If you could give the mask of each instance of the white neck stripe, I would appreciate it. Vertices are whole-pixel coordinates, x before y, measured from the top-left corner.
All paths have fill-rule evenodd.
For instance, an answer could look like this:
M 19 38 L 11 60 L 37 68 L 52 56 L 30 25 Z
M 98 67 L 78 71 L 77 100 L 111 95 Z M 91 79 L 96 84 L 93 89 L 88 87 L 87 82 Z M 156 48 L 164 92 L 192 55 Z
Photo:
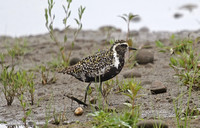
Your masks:
M 113 56 L 114 54 L 114 66 L 118 69 L 120 63 L 119 60 L 119 56 L 118 58 L 117 53 L 115 49 L 115 48 L 120 45 L 123 44 L 127 45 L 127 43 L 122 43 L 114 45 L 112 49 L 114 53 Z

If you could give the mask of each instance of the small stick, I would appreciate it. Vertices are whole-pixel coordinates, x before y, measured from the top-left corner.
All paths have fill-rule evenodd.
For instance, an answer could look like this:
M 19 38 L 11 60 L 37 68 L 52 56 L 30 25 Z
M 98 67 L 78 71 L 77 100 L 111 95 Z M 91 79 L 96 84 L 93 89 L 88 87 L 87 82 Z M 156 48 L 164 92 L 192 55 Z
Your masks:
M 72 96 L 67 95 L 67 97 L 74 101 L 75 101 L 79 104 L 81 104 L 85 106 L 89 106 L 87 104 L 76 98 Z

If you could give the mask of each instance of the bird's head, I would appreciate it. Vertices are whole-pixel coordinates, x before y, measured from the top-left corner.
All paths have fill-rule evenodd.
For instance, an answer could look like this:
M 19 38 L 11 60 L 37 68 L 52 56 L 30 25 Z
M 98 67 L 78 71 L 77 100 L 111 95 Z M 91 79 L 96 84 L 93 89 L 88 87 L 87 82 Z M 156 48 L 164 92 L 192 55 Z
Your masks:
M 113 45 L 110 50 L 113 50 L 114 54 L 115 52 L 119 55 L 123 55 L 129 50 L 138 50 L 135 48 L 129 47 L 129 45 L 126 41 L 122 40 L 117 40 L 119 41 L 116 41 Z

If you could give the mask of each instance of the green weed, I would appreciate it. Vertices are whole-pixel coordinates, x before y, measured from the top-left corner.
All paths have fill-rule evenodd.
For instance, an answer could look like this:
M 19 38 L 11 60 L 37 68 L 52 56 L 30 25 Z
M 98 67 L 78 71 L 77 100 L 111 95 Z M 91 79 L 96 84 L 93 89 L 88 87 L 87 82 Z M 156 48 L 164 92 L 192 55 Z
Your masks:
M 195 87 L 200 87 L 200 79 L 199 81 L 200 74 L 200 70 L 198 66 L 199 62 L 199 56 L 196 52 L 191 49 L 187 52 L 189 53 L 184 52 L 178 56 L 172 57 L 170 59 L 170 67 L 172 67 L 176 73 L 176 77 L 177 75 L 182 85 L 190 86 L 191 84 Z
M 72 49 L 69 51 L 67 57 L 65 54 L 66 51 L 65 46 L 68 41 L 67 33 L 68 33 L 70 26 L 68 23 L 69 17 L 70 19 L 71 12 L 70 8 L 72 1 L 73 0 L 66 0 L 66 5 L 68 6 L 63 5 L 63 9 L 65 13 L 65 17 L 63 19 L 63 24 L 65 28 L 64 27 L 65 34 L 63 38 L 63 41 L 59 41 L 56 36 L 54 30 L 53 24 L 55 19 L 55 14 L 52 14 L 52 12 L 55 2 L 52 0 L 48 0 L 48 8 L 45 9 L 45 10 L 46 28 L 48 29 L 51 39 L 55 42 L 59 49 L 61 57 L 62 57 L 62 64 L 65 68 L 66 67 L 69 65 L 69 61 L 72 51 L 73 48 L 77 37 L 82 28 L 82 22 L 81 22 L 83 14 L 85 10 L 85 7 L 80 6 L 78 10 L 78 18 L 76 18 L 74 19 L 78 27 L 77 28 L 74 33 L 73 40 L 71 43 Z
M 67 120 L 66 113 L 66 112 L 65 108 L 63 112 L 56 112 L 55 108 L 54 107 L 53 116 L 53 124 L 60 125 L 65 121 Z
M 1 78 L 0 76 L 0 81 L 3 85 L 2 91 L 4 94 L 5 98 L 7 102 L 7 104 L 9 107 L 12 103 L 14 99 L 15 95 L 17 91 L 17 86 L 15 84 L 15 80 L 14 65 L 12 64 L 12 68 L 10 69 L 9 70 L 9 66 L 5 66 L 4 64 L 5 56 L 2 52 L 0 55 L 1 63 L 2 61 L 1 66 L 2 70 L 0 74 Z M 13 59 L 15 55 L 13 52 L 10 52 L 10 54 L 12 57 L 12 63 L 13 63 L 13 60 L 15 59 Z
M 174 70 L 176 74 L 175 75 L 179 78 L 179 82 L 177 82 L 181 85 L 187 86 L 188 88 L 189 89 L 185 92 L 182 91 L 180 95 L 173 101 L 174 105 L 175 113 L 176 115 L 177 127 L 185 127 L 183 128 L 190 127 L 190 116 L 197 114 L 193 109 L 191 111 L 190 105 L 192 90 L 197 89 L 199 89 L 200 85 L 200 79 L 199 81 L 200 75 L 200 70 L 198 66 L 199 64 L 199 55 L 195 47 L 195 42 L 197 41 L 193 41 L 189 39 L 185 39 L 181 41 L 179 40 L 175 40 L 175 36 L 172 36 L 173 37 L 171 37 L 174 48 L 173 46 L 173 52 L 175 53 L 170 59 L 170 67 Z M 184 95 L 188 95 L 187 97 L 187 101 L 186 106 L 183 102 L 183 97 Z M 185 109 L 185 112 L 183 113 L 182 109 Z M 184 116 L 182 119 L 182 115 L 184 114 Z M 183 124 L 182 122 L 183 120 Z
M 8 106 L 10 106 L 13 102 L 15 97 L 17 97 L 23 110 L 24 115 L 22 119 L 22 120 L 24 123 L 25 127 L 27 127 L 27 119 L 30 115 L 31 113 L 31 109 L 27 110 L 27 108 L 29 104 L 27 99 L 24 99 L 24 95 L 28 92 L 30 95 L 31 105 L 35 104 L 34 103 L 34 96 L 35 88 L 33 80 L 34 75 L 31 73 L 28 74 L 27 71 L 24 70 L 20 71 L 15 71 L 14 61 L 16 53 L 15 50 L 9 50 L 8 53 L 11 56 L 12 60 L 12 67 L 10 70 L 9 66 L 5 66 L 4 63 L 4 54 L 0 54 L 0 58 L 3 63 L 1 63 L 2 72 L 0 74 L 0 81 L 3 85 L 2 91 L 3 91 Z
M 19 97 L 20 104 L 23 110 L 24 117 L 23 115 L 22 120 L 23 122 L 25 127 L 27 127 L 27 119 L 30 115 L 32 113 L 32 109 L 29 108 L 27 111 L 28 104 L 29 105 L 25 99 L 24 100 L 24 96 L 22 93 Z
M 190 123 L 191 117 L 200 115 L 199 110 L 196 109 L 196 106 L 193 106 L 192 110 L 191 107 L 190 103 L 191 99 L 192 89 L 192 84 L 190 84 L 189 90 L 188 90 L 185 92 L 182 91 L 180 95 L 173 101 L 175 113 L 176 116 L 177 128 L 183 127 L 185 128 L 190 127 Z M 183 101 L 184 95 L 188 95 L 186 106 L 185 103 Z M 184 110 L 186 111 L 183 111 Z
M 137 123 L 140 115 L 139 110 L 139 106 L 135 105 L 135 99 L 138 97 L 136 96 L 138 92 L 141 88 L 140 83 L 138 83 L 132 80 L 127 83 L 127 86 L 129 86 L 127 93 L 122 93 L 127 96 L 131 99 L 131 103 L 123 103 L 126 105 L 131 109 L 129 109 L 121 113 L 117 113 L 114 111 L 106 111 L 106 109 L 104 110 L 97 111 L 93 113 L 88 114 L 88 116 L 92 116 L 93 118 L 92 123 L 94 128 L 100 128 L 117 127 L 129 127 L 127 128 L 137 127 Z M 113 85 L 112 81 L 111 82 Z
M 50 69 L 43 65 L 40 66 L 39 66 L 41 74 L 42 78 L 41 76 L 42 79 L 41 80 L 43 85 L 55 83 L 57 79 L 54 73 L 52 77 L 48 77 L 51 75 L 49 75 L 50 71 Z
M 7 66 L 6 68 L 3 69 L 1 73 L 1 77 L 0 80 L 3 85 L 3 87 L 2 91 L 4 94 L 5 98 L 7 102 L 7 104 L 9 107 L 12 103 L 14 99 L 17 89 L 17 88 L 14 82 L 15 82 L 15 80 L 14 69 L 9 70 Z
M 172 34 L 170 38 L 170 42 L 171 44 L 170 46 L 166 46 L 160 41 L 159 40 L 155 41 L 156 46 L 158 47 L 160 52 L 170 52 L 172 54 L 180 54 L 184 52 L 186 52 L 186 53 L 190 51 L 191 47 L 195 44 L 193 40 L 192 42 L 192 40 L 187 38 L 185 39 L 181 39 L 177 37 L 173 34 Z
M 128 96 L 131 100 L 131 104 L 127 103 L 125 103 L 126 105 L 132 108 L 132 115 L 134 115 L 134 110 L 136 106 L 135 103 L 135 99 L 138 97 L 137 94 L 142 87 L 140 84 L 140 81 L 139 83 L 134 80 L 130 80 L 132 81 L 128 81 L 127 85 L 130 86 L 127 88 L 129 88 L 127 93 L 124 93 L 122 94 Z
M 107 103 L 107 97 L 110 93 L 112 91 L 113 87 L 118 86 L 119 82 L 118 77 L 114 78 L 117 80 L 114 80 L 112 79 L 104 82 L 102 87 L 103 87 L 102 91 L 103 89 L 103 94 L 106 101 Z
M 7 45 L 6 43 L 7 51 L 10 51 L 11 50 L 15 52 L 15 56 L 17 57 L 20 56 L 24 56 L 29 50 L 27 46 L 28 42 L 27 40 L 23 38 L 24 39 L 17 39 L 19 38 L 15 39 L 15 43 L 11 45 Z
M 119 114 L 115 113 L 117 112 L 111 112 L 113 113 L 102 111 L 104 110 L 97 111 L 93 113 L 88 114 L 88 116 L 92 116 L 93 118 L 93 119 L 91 123 L 92 123 L 94 128 L 104 128 L 115 127 L 119 127 L 126 128 L 124 127 L 132 128 L 137 127 L 136 124 L 138 122 L 139 114 L 138 110 L 135 109 L 134 115 L 133 116 L 130 112 L 126 112 Z
M 135 17 L 139 15 L 134 15 L 131 13 L 127 14 L 124 14 L 118 17 L 122 18 L 126 23 L 127 25 L 127 35 L 126 40 L 129 40 L 130 30 L 130 21 Z

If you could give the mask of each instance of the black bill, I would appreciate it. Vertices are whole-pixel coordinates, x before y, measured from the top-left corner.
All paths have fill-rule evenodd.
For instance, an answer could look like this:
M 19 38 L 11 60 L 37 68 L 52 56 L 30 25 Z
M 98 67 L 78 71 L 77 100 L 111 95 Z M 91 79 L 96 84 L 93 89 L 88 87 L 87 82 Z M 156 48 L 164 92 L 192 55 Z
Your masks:
M 129 50 L 138 50 L 135 48 L 129 47 Z

